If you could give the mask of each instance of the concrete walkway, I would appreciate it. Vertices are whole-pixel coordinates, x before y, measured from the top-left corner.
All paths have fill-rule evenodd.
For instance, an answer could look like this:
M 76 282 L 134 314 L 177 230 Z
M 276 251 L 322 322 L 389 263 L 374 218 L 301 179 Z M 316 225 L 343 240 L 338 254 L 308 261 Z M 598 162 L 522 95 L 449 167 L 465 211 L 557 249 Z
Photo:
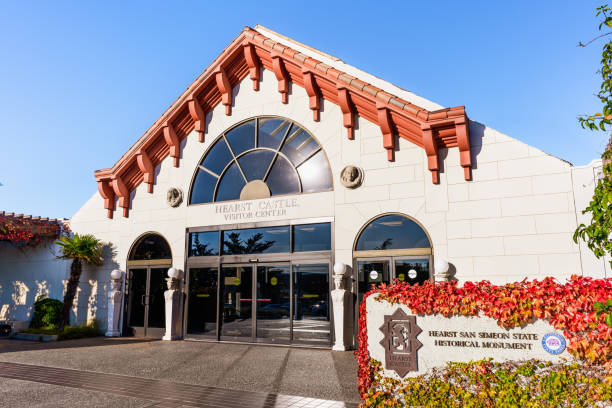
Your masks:
M 187 384 L 214 387 L 225 389 L 301 396 L 320 399 L 350 402 L 358 402 L 356 371 L 357 367 L 352 352 L 333 352 L 329 350 L 319 350 L 257 345 L 195 342 L 184 341 L 174 342 L 151 341 L 143 339 L 115 339 L 97 338 L 47 343 L 33 343 L 6 339 L 0 340 L 0 361 L 102 373 L 115 374 Z M 112 406 L 142 406 L 138 400 L 126 400 L 124 405 L 114 401 Z M 7 391 L 7 381 L 18 381 L 18 379 L 0 381 L 0 391 Z M 19 383 L 14 383 L 14 387 L 19 387 Z

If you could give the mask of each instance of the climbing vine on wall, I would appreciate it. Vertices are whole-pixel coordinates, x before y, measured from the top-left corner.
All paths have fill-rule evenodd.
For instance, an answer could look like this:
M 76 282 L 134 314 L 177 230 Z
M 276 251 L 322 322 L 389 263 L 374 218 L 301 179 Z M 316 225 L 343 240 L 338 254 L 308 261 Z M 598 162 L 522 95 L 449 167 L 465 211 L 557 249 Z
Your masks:
M 0 241 L 10 242 L 21 245 L 35 246 L 46 239 L 54 239 L 60 236 L 66 229 L 61 223 L 21 218 L 5 215 L 0 215 Z
M 418 287 L 396 280 L 390 285 L 383 284 L 366 293 L 360 306 L 359 329 L 359 348 L 355 353 L 357 358 L 360 395 L 365 398 L 374 385 L 378 367 L 371 362 L 367 347 L 366 312 L 366 298 L 375 295 L 378 302 L 384 300 L 394 304 L 402 304 L 408 306 L 412 313 L 419 315 L 466 316 L 477 316 L 481 314 L 497 320 L 499 326 L 507 329 L 521 326 L 536 319 L 545 319 L 555 328 L 563 331 L 569 343 L 567 349 L 573 356 L 581 360 L 586 366 L 602 366 L 609 372 L 607 380 L 612 382 L 612 328 L 607 325 L 603 314 L 598 314 L 594 307 L 595 302 L 602 302 L 612 297 L 612 279 L 594 279 L 589 277 L 573 276 L 565 284 L 559 283 L 552 278 L 499 285 L 493 285 L 489 281 L 465 282 L 461 288 L 456 282 L 426 282 Z

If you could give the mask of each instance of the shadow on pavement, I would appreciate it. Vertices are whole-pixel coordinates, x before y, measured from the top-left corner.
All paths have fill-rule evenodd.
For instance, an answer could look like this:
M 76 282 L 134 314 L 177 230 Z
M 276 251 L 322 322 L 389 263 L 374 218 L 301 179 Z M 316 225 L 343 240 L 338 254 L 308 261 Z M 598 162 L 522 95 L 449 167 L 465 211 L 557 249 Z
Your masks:
M 155 342 L 160 340 L 158 339 L 131 337 L 112 338 L 102 337 L 68 340 L 45 342 L 28 341 L 6 338 L 0 338 L 0 354 L 6 353 L 26 351 L 37 350 L 45 350 L 69 348 L 89 347 L 110 346 L 125 344 L 132 344 L 148 342 Z

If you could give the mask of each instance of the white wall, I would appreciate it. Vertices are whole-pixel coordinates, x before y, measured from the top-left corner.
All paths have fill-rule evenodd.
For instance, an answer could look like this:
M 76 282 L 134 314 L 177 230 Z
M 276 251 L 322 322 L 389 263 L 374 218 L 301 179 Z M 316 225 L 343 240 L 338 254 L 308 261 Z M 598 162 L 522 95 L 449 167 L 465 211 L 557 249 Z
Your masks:
M 457 148 L 442 152 L 443 162 L 439 185 L 432 184 L 424 150 L 400 138 L 395 162 L 388 162 L 379 126 L 358 117 L 354 140 L 347 139 L 339 107 L 327 101 L 322 101 L 321 122 L 314 122 L 306 93 L 301 87 L 292 85 L 288 104 L 282 104 L 275 76 L 264 68 L 259 92 L 253 91 L 249 77 L 234 89 L 234 103 L 231 116 L 226 116 L 222 104 L 207 115 L 206 143 L 199 143 L 194 131 L 182 143 L 180 167 L 174 168 L 171 159 L 164 160 L 156 170 L 154 193 L 150 195 L 144 182 L 133 192 L 129 218 L 122 217 L 121 210 L 116 210 L 113 219 L 107 219 L 102 199 L 96 191 L 70 221 L 73 232 L 92 233 L 105 242 L 112 244 L 115 255 L 108 258 L 104 267 L 91 270 L 87 279 L 106 283 L 110 271 L 116 267 L 125 270 L 128 251 L 135 240 L 144 232 L 155 231 L 164 236 L 171 246 L 174 266 L 184 270 L 185 228 L 229 223 L 214 214 L 215 204 L 187 206 L 189 187 L 195 169 L 207 148 L 225 130 L 242 120 L 259 115 L 278 115 L 294 120 L 314 134 L 325 150 L 333 173 L 334 191 L 296 196 L 301 206 L 286 217 L 259 218 L 251 221 L 323 217 L 329 217 L 335 221 L 335 260 L 352 265 L 352 249 L 358 230 L 370 219 L 384 212 L 400 212 L 415 218 L 424 226 L 432 239 L 434 256 L 445 257 L 456 267 L 456 278 L 461 281 L 487 279 L 497 283 L 548 276 L 564 278 L 574 274 L 603 275 L 602 269 L 584 253 L 581 260 L 579 247 L 571 241 L 576 219 L 571 167 L 568 163 L 477 123 L 471 122 L 470 129 L 473 152 L 473 181 L 464 181 Z M 349 164 L 361 167 L 365 172 L 364 184 L 356 190 L 344 189 L 339 180 L 340 170 Z M 179 208 L 170 208 L 166 203 L 166 193 L 169 187 L 180 187 L 186 198 Z M 101 288 L 99 283 L 95 301 L 102 311 Z
M 42 295 L 62 301 L 70 271 L 71 261 L 59 260 L 55 257 L 59 254 L 58 248 L 51 239 L 34 247 L 18 247 L 9 243 L 0 243 L 0 321 L 17 322 L 17 327 L 27 327 L 33 315 L 33 305 L 36 299 Z M 105 293 L 108 289 L 108 274 L 102 273 L 102 268 L 92 268 L 85 265 L 80 281 L 70 319 L 71 324 L 79 324 L 90 323 L 97 318 L 104 330 L 106 323 L 106 310 Z M 104 251 L 109 265 L 112 264 L 110 253 Z

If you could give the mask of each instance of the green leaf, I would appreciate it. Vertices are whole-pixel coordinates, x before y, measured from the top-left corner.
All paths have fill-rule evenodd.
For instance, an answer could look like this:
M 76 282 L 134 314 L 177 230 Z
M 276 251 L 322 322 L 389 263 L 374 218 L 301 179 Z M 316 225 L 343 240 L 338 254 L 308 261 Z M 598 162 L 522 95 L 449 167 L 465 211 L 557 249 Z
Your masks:
M 612 313 L 610 313 L 606 315 L 605 320 L 606 324 L 610 327 L 612 327 Z

